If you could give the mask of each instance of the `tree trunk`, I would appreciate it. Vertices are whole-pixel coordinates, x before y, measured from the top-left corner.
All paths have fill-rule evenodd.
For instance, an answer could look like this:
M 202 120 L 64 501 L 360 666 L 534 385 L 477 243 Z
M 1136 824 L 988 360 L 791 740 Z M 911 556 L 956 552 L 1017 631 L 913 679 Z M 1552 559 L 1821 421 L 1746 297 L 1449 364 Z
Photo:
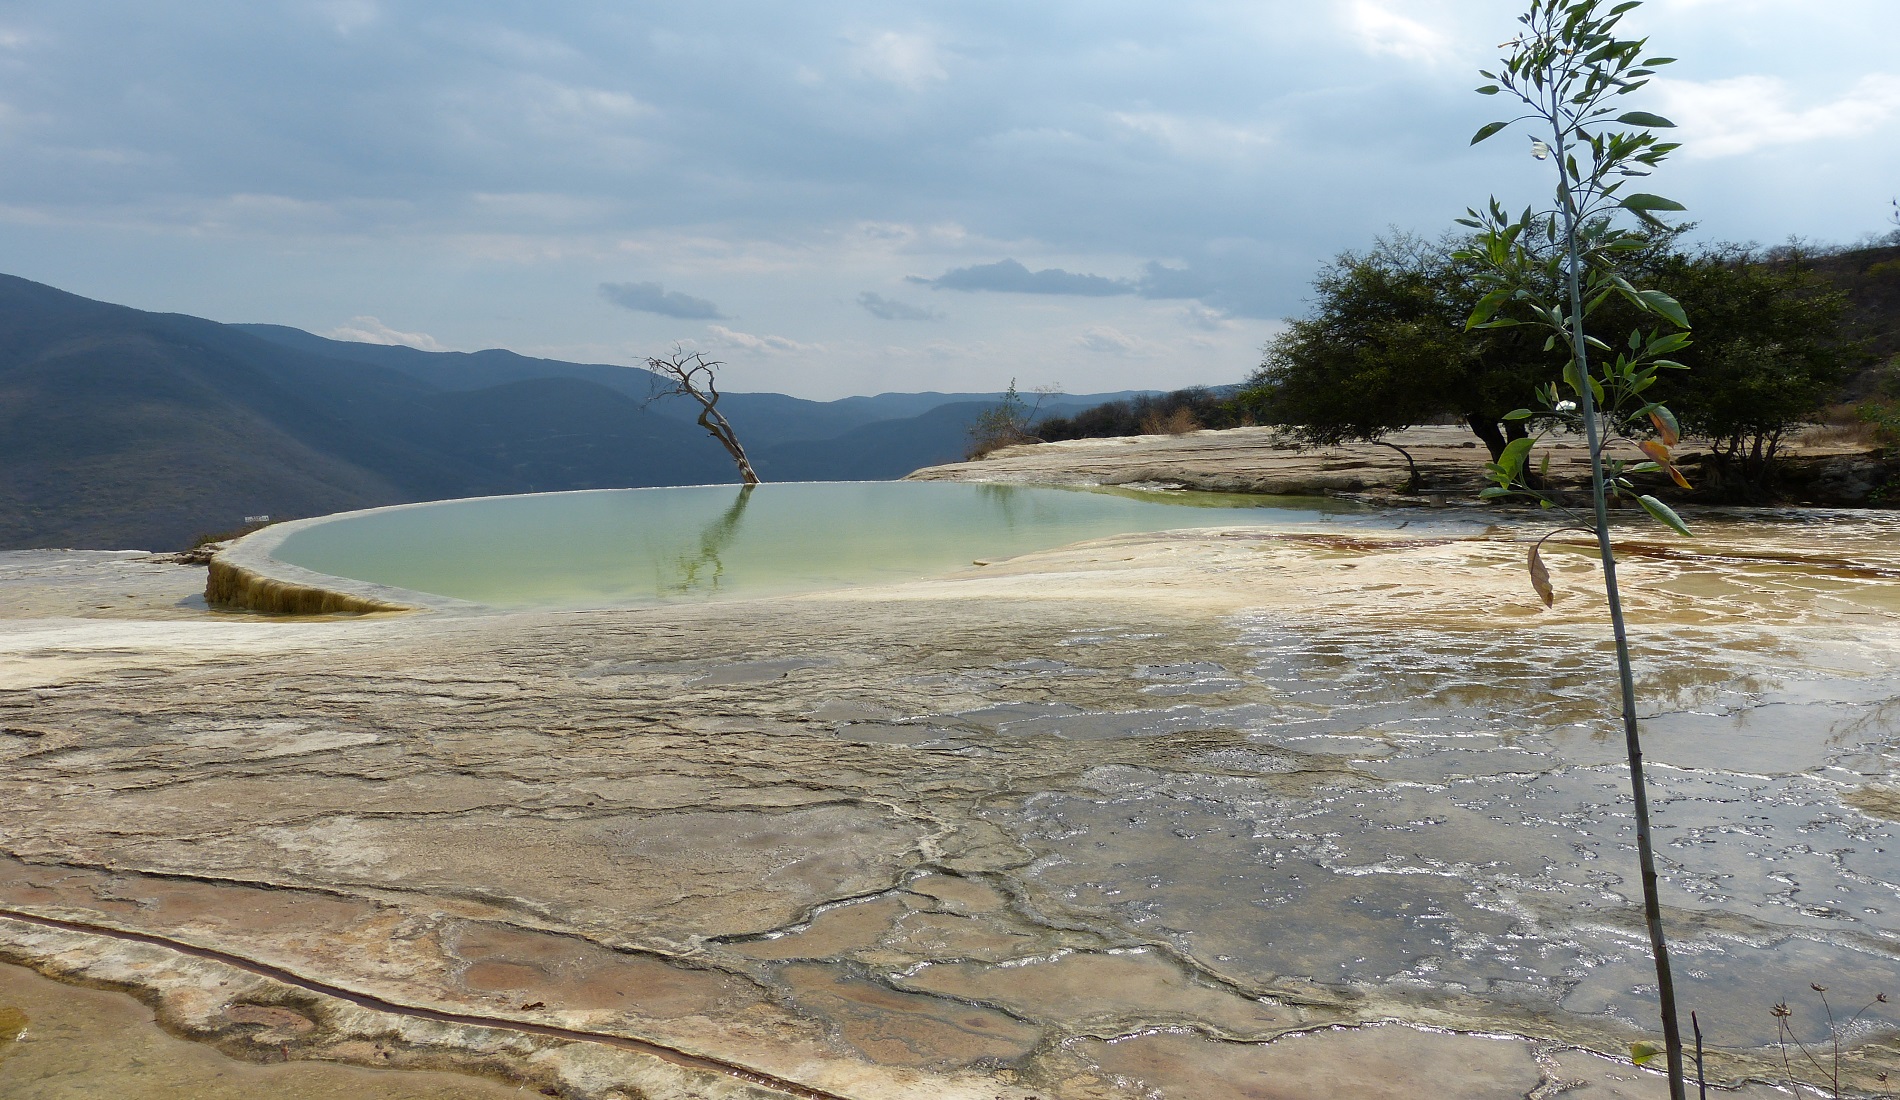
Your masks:
M 1489 451 L 1492 463 L 1498 461 L 1507 445 L 1509 440 L 1496 419 L 1490 418 L 1477 413 L 1467 413 L 1464 420 L 1473 432 L 1485 445 Z M 1522 435 L 1522 429 L 1518 428 L 1519 434 Z
M 1405 459 L 1408 465 L 1408 479 L 1401 492 L 1415 495 L 1423 486 L 1423 480 L 1417 465 L 1412 455 L 1403 447 L 1385 440 L 1374 439 L 1368 442 L 1395 450 Z
M 730 425 L 723 415 L 717 412 L 712 403 L 695 393 L 704 406 L 697 422 L 704 428 L 726 449 L 735 462 L 744 484 L 748 486 L 759 484 L 760 480 L 754 471 L 744 451 Z

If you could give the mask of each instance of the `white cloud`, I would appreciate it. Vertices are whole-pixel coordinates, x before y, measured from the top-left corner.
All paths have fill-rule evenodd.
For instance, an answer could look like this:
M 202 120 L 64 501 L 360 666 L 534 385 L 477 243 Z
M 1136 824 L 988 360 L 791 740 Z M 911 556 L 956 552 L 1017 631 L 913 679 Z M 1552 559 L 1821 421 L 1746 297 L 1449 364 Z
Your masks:
M 1451 52 L 1450 41 L 1444 33 L 1417 20 L 1393 10 L 1389 0 L 1354 0 L 1346 14 L 1348 28 L 1363 48 L 1372 53 L 1397 57 L 1407 60 L 1431 64 L 1443 59 Z
M 921 358 L 936 363 L 960 363 L 996 358 L 996 349 L 986 342 L 960 343 L 940 339 L 931 341 L 919 348 L 891 345 L 884 346 L 880 351 L 883 358 L 889 360 L 912 360 Z
M 1150 342 L 1139 337 L 1124 333 L 1110 326 L 1092 326 L 1076 337 L 1073 344 L 1085 350 L 1096 353 L 1130 357 L 1148 355 L 1153 346 Z
M 822 345 L 803 343 L 782 336 L 772 335 L 758 335 L 736 331 L 719 325 L 709 325 L 708 329 L 713 345 L 758 353 L 769 354 L 797 352 L 816 352 L 825 350 Z
M 1198 156 L 1237 157 L 1261 150 L 1272 143 L 1272 135 L 1267 129 L 1232 124 L 1208 117 L 1156 111 L 1116 112 L 1112 117 L 1126 130 L 1163 146 L 1172 152 Z
M 337 34 L 346 36 L 381 19 L 381 10 L 376 0 L 320 0 L 314 6 L 318 15 L 333 26 Z
M 913 32 L 884 31 L 854 42 L 857 67 L 862 74 L 896 85 L 914 90 L 928 84 L 947 80 L 949 75 L 941 60 L 936 42 L 930 36 Z
M 1224 311 L 1207 307 L 1196 303 L 1188 306 L 1181 314 L 1182 322 L 1189 327 L 1209 331 L 1220 331 L 1235 327 L 1234 322 L 1230 320 Z
M 325 334 L 331 339 L 395 346 L 405 346 L 426 351 L 441 351 L 448 350 L 431 336 L 425 333 L 399 331 L 387 325 L 374 316 L 358 316 Z
M 1767 147 L 1825 140 L 1846 141 L 1874 134 L 1900 116 L 1900 75 L 1877 73 L 1862 77 L 1848 93 L 1830 102 L 1804 107 L 1795 106 L 1796 92 L 1780 77 L 1753 75 L 1699 83 L 1659 79 L 1652 84 L 1660 111 L 1678 124 L 1687 155 L 1705 159 L 1742 155 Z
M 583 122 L 624 120 L 657 114 L 655 108 L 624 92 L 607 89 L 568 85 L 550 81 L 535 89 L 541 110 L 544 114 L 569 116 Z

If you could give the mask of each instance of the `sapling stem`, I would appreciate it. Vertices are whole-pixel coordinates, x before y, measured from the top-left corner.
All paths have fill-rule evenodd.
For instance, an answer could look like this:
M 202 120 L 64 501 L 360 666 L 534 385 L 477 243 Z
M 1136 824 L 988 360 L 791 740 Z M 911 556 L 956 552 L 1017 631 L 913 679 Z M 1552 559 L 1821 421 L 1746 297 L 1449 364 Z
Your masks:
M 1561 214 L 1565 230 L 1567 291 L 1571 331 L 1570 344 L 1578 378 L 1578 401 L 1590 461 L 1595 529 L 1615 647 L 1646 924 L 1654 959 L 1671 1100 L 1685 1100 L 1683 1053 L 1668 946 L 1663 928 L 1632 665 L 1609 524 L 1601 432 L 1594 400 L 1584 322 L 1584 300 L 1580 280 L 1581 257 L 1578 246 L 1578 220 L 1574 194 L 1566 179 L 1560 178 Z M 1568 127 L 1563 124 L 1562 105 L 1553 84 L 1550 106 L 1554 137 L 1552 148 L 1559 173 L 1565 172 Z

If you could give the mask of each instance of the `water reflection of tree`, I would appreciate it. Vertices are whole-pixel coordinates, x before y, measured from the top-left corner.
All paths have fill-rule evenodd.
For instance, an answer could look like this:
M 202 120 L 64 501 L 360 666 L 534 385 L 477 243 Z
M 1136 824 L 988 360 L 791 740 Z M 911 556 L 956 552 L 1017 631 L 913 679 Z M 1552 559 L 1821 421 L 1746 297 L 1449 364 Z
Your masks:
M 671 566 L 672 580 L 661 580 L 659 590 L 662 595 L 685 595 L 697 591 L 717 591 L 723 578 L 724 566 L 720 554 L 733 542 L 755 486 L 748 484 L 741 487 L 731 505 L 718 517 L 703 527 L 699 534 L 697 549 L 674 557 Z
M 1014 529 L 1019 523 L 1019 505 L 1022 499 L 1022 486 L 994 483 L 977 483 L 978 498 L 995 506 L 1002 519 L 1003 526 L 1008 529 Z

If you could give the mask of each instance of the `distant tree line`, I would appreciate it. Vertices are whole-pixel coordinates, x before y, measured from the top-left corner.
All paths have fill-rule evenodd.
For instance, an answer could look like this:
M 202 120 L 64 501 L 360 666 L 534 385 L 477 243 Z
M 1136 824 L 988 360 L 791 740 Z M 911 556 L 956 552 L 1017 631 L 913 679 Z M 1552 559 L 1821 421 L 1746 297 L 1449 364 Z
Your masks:
M 1044 441 L 1110 437 L 1143 434 L 1180 434 L 1194 430 L 1238 427 L 1255 423 L 1247 409 L 1237 402 L 1232 388 L 1223 391 L 1205 387 L 1191 387 L 1160 395 L 1145 395 L 1104 403 L 1065 417 L 1052 417 L 1037 422 L 1034 433 Z
M 1193 387 L 1159 395 L 1145 395 L 1103 403 L 1068 416 L 1039 417 L 1036 403 L 1023 398 L 1014 378 L 997 404 L 981 412 L 968 430 L 972 441 L 966 457 L 973 459 L 1005 446 L 1087 438 L 1102 438 L 1142 434 L 1181 434 L 1205 428 L 1229 428 L 1255 424 L 1252 412 L 1238 400 L 1238 387 L 1213 388 Z

